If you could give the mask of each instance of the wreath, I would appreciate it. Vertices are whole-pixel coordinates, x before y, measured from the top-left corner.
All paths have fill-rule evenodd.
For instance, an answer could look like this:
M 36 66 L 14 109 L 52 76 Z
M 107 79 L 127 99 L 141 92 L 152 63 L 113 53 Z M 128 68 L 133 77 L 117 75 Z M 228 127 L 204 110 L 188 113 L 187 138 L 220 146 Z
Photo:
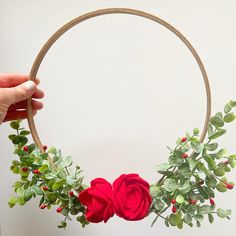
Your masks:
M 208 105 L 206 120 L 202 135 L 197 127 L 190 133 L 186 133 L 186 136 L 177 139 L 176 145 L 172 148 L 168 147 L 170 152 L 168 161 L 157 166 L 156 171 L 163 176 L 154 183 L 150 184 L 136 173 L 121 174 L 112 184 L 103 178 L 95 178 L 88 186 L 84 184 L 81 167 L 77 165 L 74 169 L 71 168 L 73 163 L 71 156 L 63 156 L 60 150 L 42 145 L 37 133 L 32 114 L 31 99 L 28 100 L 28 119 L 30 131 L 23 128 L 20 121 L 12 121 L 10 125 L 16 132 L 8 136 L 14 146 L 14 154 L 18 156 L 17 160 L 13 160 L 10 168 L 13 173 L 19 175 L 20 179 L 14 183 L 13 187 L 16 194 L 9 201 L 9 206 L 13 208 L 16 204 L 24 205 L 36 196 L 40 197 L 39 209 L 50 209 L 57 205 L 56 212 L 65 217 L 57 227 L 66 228 L 68 220 L 72 220 L 74 215 L 83 228 L 90 223 L 106 222 L 115 215 L 129 221 L 137 221 L 154 214 L 154 219 L 152 225 L 160 218 L 164 220 L 166 226 L 174 226 L 182 229 L 185 224 L 192 227 L 195 222 L 199 228 L 204 217 L 208 217 L 209 222 L 213 223 L 215 214 L 222 218 L 230 219 L 231 209 L 216 208 L 215 197 L 215 192 L 225 192 L 234 188 L 234 183 L 228 180 L 225 175 L 236 166 L 236 155 L 230 155 L 227 150 L 219 146 L 216 140 L 226 133 L 225 124 L 234 121 L 236 117 L 231 108 L 236 107 L 236 101 L 231 100 L 225 106 L 223 112 L 219 112 L 210 118 L 210 90 L 205 70 L 198 55 L 192 46 L 181 33 L 172 26 L 155 16 L 137 10 L 118 8 L 100 10 L 83 15 L 71 21 L 56 32 L 44 46 L 38 55 L 30 73 L 31 80 L 35 79 L 40 64 L 46 53 L 52 45 L 62 34 L 75 25 L 87 19 L 100 15 L 115 13 L 123 13 L 141 16 L 158 22 L 176 34 L 188 47 L 197 61 L 202 73 L 207 91 Z M 33 135 L 34 143 L 29 144 L 27 137 Z M 206 134 L 208 134 L 207 141 L 202 142 Z

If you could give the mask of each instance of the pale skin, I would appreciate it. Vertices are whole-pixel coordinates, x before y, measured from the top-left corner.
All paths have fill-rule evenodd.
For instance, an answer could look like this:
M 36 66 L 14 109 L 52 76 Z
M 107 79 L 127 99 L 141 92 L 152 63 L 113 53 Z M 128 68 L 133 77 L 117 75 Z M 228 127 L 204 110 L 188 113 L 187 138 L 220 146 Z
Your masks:
M 6 74 L 0 73 L 0 123 L 19 119 L 23 119 L 27 118 L 27 110 L 26 112 L 27 104 L 27 99 L 32 97 L 32 104 L 33 114 L 36 115 L 37 111 L 43 108 L 43 103 L 37 100 L 44 98 L 44 92 L 38 88 L 39 80 L 35 80 L 37 82 L 29 81 L 29 77 L 25 75 L 15 74 Z

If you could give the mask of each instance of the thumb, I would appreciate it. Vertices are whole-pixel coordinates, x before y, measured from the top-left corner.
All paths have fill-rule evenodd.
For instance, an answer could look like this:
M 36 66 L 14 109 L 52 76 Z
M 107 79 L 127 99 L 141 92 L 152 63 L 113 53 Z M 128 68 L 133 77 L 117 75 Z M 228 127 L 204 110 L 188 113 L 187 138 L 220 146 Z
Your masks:
M 32 81 L 27 81 L 15 87 L 9 88 L 6 89 L 8 101 L 6 102 L 10 105 L 14 104 L 15 103 L 19 103 L 17 102 L 23 101 L 27 99 L 33 95 L 37 88 L 37 85 Z

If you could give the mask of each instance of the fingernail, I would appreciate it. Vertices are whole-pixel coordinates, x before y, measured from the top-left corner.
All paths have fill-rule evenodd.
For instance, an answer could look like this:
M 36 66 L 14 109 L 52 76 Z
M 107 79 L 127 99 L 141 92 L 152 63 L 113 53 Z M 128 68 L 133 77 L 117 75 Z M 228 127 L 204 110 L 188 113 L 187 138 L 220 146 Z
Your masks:
M 36 84 L 32 81 L 27 81 L 24 86 L 25 86 L 26 89 L 30 91 L 35 89 L 36 88 Z
M 37 78 L 36 77 L 35 82 L 37 85 L 40 83 L 40 80 Z

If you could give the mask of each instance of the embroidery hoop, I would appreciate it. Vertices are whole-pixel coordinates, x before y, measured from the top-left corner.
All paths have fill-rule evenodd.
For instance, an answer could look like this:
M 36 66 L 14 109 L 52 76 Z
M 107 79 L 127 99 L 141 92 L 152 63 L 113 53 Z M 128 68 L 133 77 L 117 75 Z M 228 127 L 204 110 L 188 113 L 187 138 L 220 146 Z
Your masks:
M 48 40 L 41 49 L 36 58 L 31 69 L 29 77 L 30 77 L 30 80 L 35 81 L 38 71 L 40 67 L 41 63 L 49 50 L 56 41 L 65 33 L 70 29 L 75 26 L 82 22 L 95 17 L 104 15 L 115 14 L 126 14 L 138 16 L 148 19 L 157 23 L 163 26 L 173 33 L 185 44 L 192 54 L 194 58 L 197 63 L 202 75 L 204 82 L 206 94 L 207 102 L 205 120 L 203 130 L 200 137 L 200 142 L 204 142 L 203 141 L 207 133 L 207 129 L 211 114 L 211 93 L 210 86 L 207 73 L 205 69 L 204 65 L 197 52 L 192 45 L 182 33 L 173 26 L 167 22 L 156 16 L 149 13 L 133 9 L 125 8 L 108 8 L 94 11 L 84 14 L 70 21 L 55 32 Z M 27 105 L 28 123 L 33 139 L 36 145 L 42 153 L 44 153 L 44 149 L 41 141 L 38 134 L 34 120 L 33 115 L 31 102 L 32 98 L 27 99 Z

